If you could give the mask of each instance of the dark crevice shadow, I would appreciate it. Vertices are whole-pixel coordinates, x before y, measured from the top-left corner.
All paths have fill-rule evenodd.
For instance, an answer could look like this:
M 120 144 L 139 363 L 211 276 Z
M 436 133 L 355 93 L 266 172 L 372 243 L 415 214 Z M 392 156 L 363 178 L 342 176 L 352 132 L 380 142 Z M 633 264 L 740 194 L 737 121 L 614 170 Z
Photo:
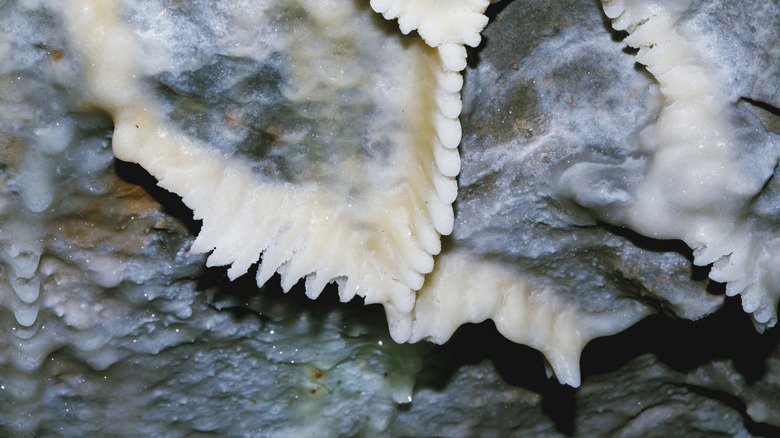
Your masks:
M 604 222 L 597 223 L 609 232 L 622 237 L 628 240 L 637 247 L 644 250 L 654 252 L 675 252 L 683 256 L 693 263 L 693 252 L 682 240 L 674 239 L 655 239 L 640 234 L 628 228 L 614 225 Z
M 653 315 L 619 334 L 593 340 L 584 349 L 581 359 L 583 381 L 592 375 L 614 372 L 641 355 L 651 353 L 670 369 L 682 373 L 686 373 L 715 360 L 731 360 L 738 372 L 743 375 L 749 384 L 758 381 L 765 376 L 767 359 L 780 344 L 780 330 L 770 330 L 763 334 L 758 333 L 753 326 L 748 315 L 744 313 L 738 299 L 727 299 L 722 309 L 698 321 L 681 320 L 662 315 Z
M 496 372 L 507 384 L 527 389 L 542 396 L 542 412 L 552 421 L 559 432 L 570 435 L 574 432 L 574 414 L 576 389 L 559 383 L 555 378 L 547 378 L 542 354 L 533 348 L 512 342 L 499 334 L 492 320 L 477 324 L 467 324 L 458 328 L 450 340 L 446 343 L 433 349 L 427 356 L 422 370 L 415 383 L 415 392 L 421 389 L 444 390 L 462 366 L 479 364 L 486 360 L 491 361 Z
M 264 319 L 261 311 L 248 304 L 260 293 L 266 293 L 274 295 L 279 295 L 283 294 L 278 275 L 273 276 L 263 288 L 258 288 L 255 281 L 256 266 L 252 268 L 251 272 L 231 281 L 227 274 L 227 266 L 206 268 L 198 278 L 197 290 L 208 293 L 207 305 L 217 311 L 231 314 L 232 318 L 237 319 L 248 317 Z
M 142 167 L 138 164 L 122 161 L 118 159 L 114 161 L 115 172 L 120 178 L 126 182 L 140 186 L 156 201 L 160 204 L 164 212 L 182 222 L 192 235 L 197 235 L 201 229 L 202 221 L 194 219 L 192 210 L 184 204 L 181 197 L 164 189 L 158 185 L 157 180 Z
M 772 105 L 765 102 L 759 101 L 746 97 L 740 97 L 738 104 L 743 102 L 749 106 L 749 111 L 753 113 L 763 123 L 767 130 L 775 134 L 780 135 L 780 109 Z
M 537 377 L 545 375 L 542 354 L 530 347 L 515 343 L 505 338 L 498 333 L 492 321 L 489 320 L 478 324 L 466 324 L 460 327 L 446 343 L 437 347 L 426 360 L 426 364 L 417 382 L 417 387 L 442 390 L 446 387 L 460 367 L 467 365 L 475 365 L 487 360 L 493 361 L 496 370 L 506 382 L 514 386 L 520 386 L 537 391 L 543 390 L 546 386 L 546 379 L 540 381 Z
M 662 365 L 670 369 L 670 376 L 692 372 L 697 368 L 717 360 L 731 361 L 748 384 L 760 381 L 766 373 L 766 360 L 780 345 L 780 331 L 775 329 L 763 334 L 756 332 L 748 316 L 742 310 L 738 299 L 728 299 L 723 309 L 699 321 L 682 320 L 662 315 L 651 316 L 619 334 L 593 340 L 584 349 L 581 359 L 581 373 L 585 386 L 590 377 L 618 372 L 632 361 L 646 354 L 653 354 Z M 478 324 L 468 324 L 460 327 L 447 343 L 432 350 L 427 357 L 422 372 L 418 377 L 415 389 L 443 390 L 462 366 L 477 364 L 487 360 L 491 361 L 497 373 L 507 384 L 527 389 L 540 395 L 542 399 L 542 411 L 554 424 L 558 432 L 567 435 L 576 434 L 576 403 L 579 389 L 560 384 L 555 378 L 546 378 L 542 354 L 527 346 L 516 344 L 500 335 L 491 320 Z M 759 431 L 765 430 L 764 425 L 756 424 L 752 430 Z M 713 393 L 715 399 L 729 402 Z
M 755 100 L 747 97 L 741 97 L 739 100 L 743 101 L 751 105 L 759 108 L 772 114 L 772 115 L 780 117 L 780 109 L 770 104 L 760 101 Z
M 486 10 L 484 15 L 489 19 L 488 24 L 494 21 L 495 18 L 510 4 L 516 0 L 503 0 L 495 3 L 490 4 Z
M 743 401 L 738 397 L 727 392 L 702 387 L 695 385 L 684 384 L 683 387 L 698 395 L 714 400 L 718 400 L 740 414 L 743 419 L 745 428 L 751 435 L 759 437 L 776 437 L 780 436 L 780 427 L 769 424 L 757 422 L 750 417 L 747 412 L 747 407 Z
M 695 385 L 683 384 L 684 387 L 694 393 L 707 398 L 720 401 L 741 415 L 743 419 L 745 428 L 751 435 L 759 437 L 776 437 L 780 436 L 780 427 L 774 426 L 770 424 L 757 422 L 750 417 L 747 412 L 747 407 L 742 399 L 736 396 L 727 392 L 702 387 Z
M 601 0 L 592 0 L 596 7 L 600 12 L 602 21 L 602 25 L 605 31 L 611 35 L 612 41 L 617 42 L 623 42 L 624 40 L 629 34 L 627 31 L 620 31 L 615 29 L 612 25 L 612 21 L 605 13 L 602 5 Z
M 647 251 L 661 253 L 673 252 L 681 255 L 691 263 L 692 271 L 691 280 L 696 281 L 705 281 L 709 276 L 712 265 L 700 266 L 693 264 L 694 258 L 693 251 L 686 243 L 681 240 L 675 239 L 668 239 L 664 240 L 651 238 L 640 234 L 628 228 L 614 225 L 604 222 L 599 222 L 597 224 L 612 234 L 619 236 L 627 240 L 636 247 Z M 707 288 L 708 292 L 719 295 L 725 293 L 725 284 L 710 281 Z
M 626 30 L 616 30 L 612 25 L 612 20 L 605 14 L 600 0 L 593 0 L 601 15 L 602 25 L 605 31 L 610 34 L 612 42 L 623 43 L 625 39 L 630 35 Z M 634 56 L 638 54 L 639 49 L 626 45 L 620 50 L 624 53 Z M 645 66 L 639 63 L 635 63 L 635 70 L 642 72 L 652 78 L 652 74 L 646 71 Z
M 198 279 L 198 291 L 209 291 L 208 305 L 217 311 L 230 313 L 236 319 L 250 317 L 263 319 L 270 318 L 274 319 L 281 315 L 287 316 L 292 312 L 304 312 L 313 323 L 322 322 L 328 318 L 331 311 L 337 309 L 344 315 L 358 315 L 360 320 L 370 324 L 379 318 L 382 322 L 381 326 L 386 327 L 384 312 L 380 305 L 366 305 L 363 297 L 357 296 L 348 302 L 339 301 L 338 286 L 334 283 L 327 284 L 316 299 L 309 298 L 305 293 L 305 281 L 301 279 L 285 293 L 281 283 L 281 277 L 277 272 L 260 288 L 255 281 L 258 267 L 256 263 L 247 273 L 233 280 L 228 279 L 227 267 L 208 267 Z M 280 312 L 276 308 L 281 305 L 285 310 Z

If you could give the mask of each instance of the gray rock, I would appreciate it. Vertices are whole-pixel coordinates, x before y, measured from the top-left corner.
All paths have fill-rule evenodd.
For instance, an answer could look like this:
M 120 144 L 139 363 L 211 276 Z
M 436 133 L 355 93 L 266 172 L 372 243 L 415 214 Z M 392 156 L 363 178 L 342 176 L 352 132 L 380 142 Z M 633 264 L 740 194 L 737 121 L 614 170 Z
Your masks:
M 12 0 L 0 4 L 0 55 L 0 160 L 0 434 L 12 436 L 304 436 L 718 436 L 774 436 L 780 426 L 780 348 L 776 328 L 759 337 L 733 300 L 711 317 L 724 301 L 721 286 L 707 280 L 706 268 L 692 268 L 690 250 L 679 241 L 654 241 L 608 224 L 610 208 L 625 202 L 645 166 L 644 157 L 625 146 L 630 134 L 624 126 L 644 126 L 657 110 L 653 82 L 610 29 L 596 2 L 517 1 L 494 4 L 483 45 L 471 53 L 464 92 L 462 165 L 455 231 L 443 246 L 511 264 L 585 312 L 599 313 L 653 309 L 669 316 L 656 316 L 615 337 L 594 341 L 583 353 L 583 384 L 577 391 L 546 378 L 541 354 L 503 339 L 490 323 L 463 327 L 447 345 L 397 345 L 390 340 L 380 308 L 338 303 L 333 288 L 315 303 L 304 297 L 301 286 L 284 296 L 276 280 L 259 292 L 252 281 L 227 282 L 222 269 L 204 269 L 204 257 L 187 253 L 199 226 L 177 199 L 154 187 L 154 181 L 136 167 L 112 160 L 110 119 L 78 102 L 83 73 L 55 10 L 44 3 Z M 187 54 L 174 69 L 149 76 L 176 120 L 194 135 L 231 149 L 263 138 L 226 139 L 210 128 L 213 115 L 238 102 L 259 117 L 275 102 L 259 92 L 279 71 L 222 53 L 234 41 L 217 8 L 199 2 L 146 4 L 127 13 L 153 40 L 161 35 L 153 14 L 167 12 L 186 38 L 159 40 Z M 755 113 L 777 133 L 778 19 L 771 1 L 718 6 L 718 13 L 700 15 L 719 58 L 734 65 L 734 83 L 746 118 Z M 598 183 L 573 193 L 559 178 L 574 162 L 602 163 L 602 172 L 583 175 Z M 755 213 L 767 229 L 776 228 L 778 186 L 774 177 L 756 202 Z M 261 123 L 283 123 L 286 113 L 282 110 Z M 269 174 L 287 172 L 283 156 Z

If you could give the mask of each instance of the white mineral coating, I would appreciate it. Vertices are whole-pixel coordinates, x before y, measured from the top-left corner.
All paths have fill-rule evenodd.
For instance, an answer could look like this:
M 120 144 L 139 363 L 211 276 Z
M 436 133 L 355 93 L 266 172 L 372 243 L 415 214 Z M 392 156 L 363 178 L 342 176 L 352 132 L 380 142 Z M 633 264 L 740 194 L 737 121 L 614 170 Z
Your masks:
M 196 54 L 201 63 L 181 72 L 179 59 L 192 52 L 193 41 L 171 44 L 165 53 L 156 48 L 159 38 L 187 35 L 213 21 L 214 9 L 195 6 L 181 17 L 166 9 L 153 18 L 135 2 L 85 2 L 69 5 L 63 13 L 84 66 L 90 88 L 83 98 L 108 111 L 114 120 L 113 150 L 119 158 L 140 162 L 167 189 L 177 193 L 205 224 L 191 250 L 211 253 L 207 265 L 232 265 L 227 274 L 232 278 L 242 274 L 263 255 L 256 279 L 262 285 L 277 271 L 285 291 L 306 276 L 307 295 L 315 299 L 327 282 L 335 281 L 345 302 L 356 295 L 385 306 L 391 335 L 399 342 L 426 339 L 442 343 L 463 323 L 493 319 L 504 336 L 542 351 L 561 382 L 579 385 L 578 357 L 588 340 L 618 332 L 653 311 L 645 302 L 628 299 L 616 306 L 612 297 L 626 291 L 597 276 L 582 281 L 571 274 L 583 261 L 558 254 L 538 272 L 539 256 L 529 265 L 517 258 L 515 241 L 498 251 L 507 257 L 497 261 L 483 247 L 500 222 L 491 217 L 490 230 L 471 233 L 467 224 L 435 268 L 432 256 L 440 251 L 436 233 L 451 234 L 454 220 L 450 203 L 458 193 L 450 176 L 458 168 L 447 163 L 437 170 L 436 150 L 454 149 L 463 139 L 459 121 L 453 118 L 462 108 L 452 86 L 437 79 L 466 67 L 465 44 L 476 45 L 469 33 L 481 29 L 487 19 L 478 15 L 488 3 L 453 4 L 396 2 L 382 10 L 387 18 L 398 18 L 402 33 L 417 29 L 426 43 L 438 50 L 438 58 L 420 40 L 403 38 L 363 8 L 347 3 L 324 12 L 317 2 L 256 4 L 269 12 L 253 24 L 275 34 L 259 40 L 251 58 L 232 58 L 233 42 L 215 37 L 213 57 Z M 216 9 L 218 29 L 237 28 L 235 3 L 226 2 Z M 453 16 L 455 27 L 440 26 L 444 21 L 420 21 L 433 7 Z M 498 203 L 484 208 L 475 216 L 523 198 L 500 190 Z M 96 280 L 106 287 L 113 284 L 112 270 L 99 267 L 92 270 L 110 274 Z M 258 97 L 250 100 L 249 112 L 235 104 L 241 94 Z M 112 28 L 110 37 L 94 38 L 90 28 Z M 513 236 L 529 234 L 515 223 L 502 231 Z M 492 203 L 495 187 L 475 187 Z M 474 271 L 470 282 L 449 271 L 466 272 L 465 265 Z M 490 148 L 463 146 L 466 153 L 484 154 Z M 564 229 L 582 225 L 578 219 L 559 224 Z M 464 171 L 460 184 L 471 187 L 470 174 Z M 484 290 L 474 296 L 475 278 Z M 470 29 L 465 35 L 454 31 L 461 27 Z M 212 125 L 233 131 L 225 135 Z M 596 141 L 606 141 L 600 129 Z M 584 115 L 581 123 L 595 125 Z M 580 285 L 585 293 L 571 294 Z M 712 308 L 700 307 L 699 316 Z
M 675 331 L 651 324 L 648 336 L 585 350 L 584 379 L 578 392 L 545 379 L 540 355 L 496 337 L 492 325 L 468 330 L 443 347 L 394 344 L 378 309 L 334 302 L 365 294 L 365 283 L 337 275 L 338 290 L 326 289 L 327 302 L 303 300 L 300 286 L 290 296 L 254 287 L 254 280 L 227 283 L 219 270 L 203 275 L 204 257 L 188 254 L 198 225 L 183 226 L 188 210 L 158 190 L 153 200 L 142 188 L 117 178 L 116 171 L 136 182 L 121 164 L 115 169 L 110 147 L 133 155 L 137 129 L 181 141 L 212 145 L 220 155 L 242 154 L 241 146 L 283 138 L 290 143 L 257 170 L 276 182 L 308 177 L 289 168 L 327 172 L 329 157 L 294 145 L 302 129 L 294 114 L 303 108 L 339 129 L 336 113 L 344 109 L 315 88 L 300 94 L 310 80 L 348 88 L 360 71 L 328 64 L 284 88 L 284 57 L 319 57 L 323 50 L 348 66 L 352 59 L 329 40 L 331 25 L 354 16 L 355 3 L 326 8 L 315 2 L 285 2 L 284 16 L 294 20 L 304 6 L 312 20 L 305 25 L 320 38 L 311 45 L 282 36 L 292 25 L 264 9 L 279 2 L 121 2 L 123 23 L 106 35 L 125 50 L 103 53 L 116 77 L 96 88 L 82 57 L 107 34 L 72 28 L 58 1 L 5 1 L 0 6 L 0 55 L 0 286 L 0 436 L 220 435 L 291 436 L 309 435 L 556 436 L 571 434 L 726 436 L 775 435 L 777 424 L 777 337 L 770 330 L 768 346 L 730 350 L 723 360 L 681 369 L 675 358 L 706 362 L 724 355 L 701 353 L 700 344 L 742 345 L 742 338 L 755 342 L 738 319 L 720 320 L 698 339 L 681 336 L 694 325 Z M 596 3 L 524 1 L 499 4 L 479 51 L 471 52 L 462 103 L 457 95 L 465 83 L 458 72 L 430 71 L 432 104 L 446 120 L 424 155 L 433 209 L 448 205 L 456 196 L 452 235 L 440 242 L 438 231 L 447 230 L 447 212 L 409 218 L 423 254 L 407 251 L 397 272 L 410 286 L 421 280 L 415 273 L 430 272 L 407 313 L 386 306 L 393 333 L 400 339 L 446 341 L 461 324 L 492 318 L 502 335 L 540 350 L 561 382 L 580 384 L 579 355 L 588 340 L 620 331 L 654 311 L 699 320 L 724 302 L 682 242 L 653 240 L 609 224 L 627 224 L 625 206 L 634 203 L 652 167 L 654 128 L 668 98 L 652 75 L 635 66 L 637 59 L 607 27 Z M 760 1 L 729 5 L 694 1 L 681 22 L 697 60 L 718 60 L 712 82 L 731 115 L 722 133 L 745 148 L 733 165 L 745 171 L 742 190 L 756 198 L 746 216 L 754 236 L 771 250 L 780 200 L 776 177 L 765 181 L 766 159 L 777 156 L 778 5 Z M 199 235 L 206 251 L 215 239 L 235 249 L 248 237 L 226 212 Z M 299 264 L 279 267 L 284 290 L 306 275 L 306 293 L 314 298 L 333 276 L 312 274 Z M 263 255 L 262 281 L 288 259 L 302 231 Z M 136 128 L 128 119 L 110 117 L 118 99 L 150 104 L 136 119 L 162 130 Z M 248 177 L 238 172 L 207 190 L 228 206 L 246 206 L 232 190 Z M 335 266 L 344 256 L 337 227 L 326 228 L 319 258 Z M 256 261 L 256 246 L 236 258 L 217 247 L 211 263 L 235 263 L 228 276 L 237 276 Z M 359 17 L 361 25 L 380 28 L 389 47 L 401 37 L 394 24 L 376 14 Z M 446 43 L 432 56 L 458 70 L 466 59 L 463 49 Z M 204 162 L 196 173 L 178 175 L 194 187 L 220 168 Z M 376 145 L 395 124 L 380 117 L 366 139 Z M 327 208 L 354 197 L 330 200 L 306 193 L 289 204 L 312 202 Z M 764 374 L 744 377 L 744 361 L 767 364 Z M 611 358 L 626 349 L 652 352 L 629 361 Z M 347 154 L 336 160 L 346 170 L 365 166 Z M 302 96 L 312 96 L 315 106 L 290 108 Z M 606 360 L 607 372 L 593 372 L 595 356 Z M 266 203 L 261 227 L 277 220 Z M 764 276 L 774 269 L 769 259 L 754 272 Z M 402 42 L 416 48 L 414 31 Z M 677 345 L 671 356 L 657 345 Z M 334 187 L 345 182 L 340 173 L 330 181 Z M 112 1 L 86 5 L 111 9 Z M 461 124 L 451 125 L 462 109 Z
M 491 0 L 456 0 L 448 2 L 444 2 L 437 0 L 371 0 L 370 5 L 375 11 L 380 13 L 389 20 L 397 19 L 401 32 L 408 34 L 415 29 L 426 43 L 433 47 L 447 47 L 446 51 L 459 50 L 455 47 L 465 45 L 476 47 L 481 41 L 480 33 L 489 20 L 483 13 Z M 456 62 L 457 55 L 448 53 L 441 55 Z M 461 71 L 466 65 L 451 70 Z
M 345 286 L 340 295 L 346 301 L 357 295 L 388 307 L 390 313 L 408 314 L 440 248 L 437 233 L 450 234 L 453 226 L 452 202 L 458 191 L 453 176 L 458 160 L 435 160 L 441 149 L 456 147 L 460 141 L 460 99 L 450 80 L 438 80 L 465 67 L 466 51 L 457 40 L 448 41 L 438 52 L 417 38 L 405 38 L 365 6 L 346 1 L 325 7 L 318 1 L 256 3 L 250 7 L 259 18 L 254 22 L 245 21 L 245 4 L 225 1 L 214 7 L 195 6 L 185 13 L 135 2 L 80 2 L 68 3 L 62 10 L 70 36 L 86 69 L 86 101 L 106 110 L 114 120 L 113 149 L 118 158 L 140 163 L 167 189 L 179 195 L 204 225 L 191 250 L 210 253 L 208 266 L 231 265 L 228 274 L 232 279 L 243 274 L 263 255 L 257 281 L 260 286 L 277 271 L 286 290 L 305 276 L 309 296 L 316 297 L 327 283 L 337 281 Z M 206 47 L 217 52 L 212 56 L 195 56 L 201 64 L 181 73 L 179 60 L 201 44 L 184 37 L 213 25 L 242 37 L 242 26 L 265 29 L 256 41 L 218 39 Z M 252 57 L 235 57 L 232 52 L 249 43 Z M 184 42 L 157 49 L 160 36 Z M 107 37 L 94 38 L 94 28 L 113 29 Z M 409 330 L 392 332 L 395 339 L 406 340 Z M 209 106 L 211 121 L 200 111 Z M 148 15 L 150 9 L 165 9 L 156 15 Z M 252 91 L 244 96 L 234 94 L 248 88 Z
M 249 288 L 249 302 L 225 293 L 202 276 L 205 257 L 188 253 L 195 237 L 141 188 L 118 179 L 111 151 L 112 122 L 105 114 L 83 106 L 78 92 L 82 87 L 81 69 L 56 9 L 45 3 L 10 2 L 1 4 L 0 27 L 15 37 L 1 42 L 6 57 L 0 82 L 0 130 L 2 194 L 0 322 L 0 436 L 16 436 L 136 434 L 186 436 L 213 429 L 228 434 L 262 433 L 279 436 L 326 431 L 364 431 L 365 435 L 386 429 L 397 404 L 409 402 L 423 347 L 396 345 L 387 334 L 386 325 L 374 314 L 351 310 L 365 321 L 349 323 L 348 310 L 330 303 L 331 310 L 311 312 L 288 298 L 258 297 L 255 287 Z M 53 195 L 44 209 L 29 206 L 28 193 L 40 186 Z M 69 128 L 57 134 L 37 130 L 65 122 Z M 316 413 L 322 421 L 303 421 Z M 33 178 L 46 171 L 47 179 Z M 158 416 L 148 416 L 159 405 Z M 233 412 L 233 417 L 213 413 Z
M 261 5 L 267 13 L 257 24 L 277 34 L 261 43 L 252 60 L 231 58 L 232 43 L 194 70 L 168 75 L 168 64 L 175 70 L 189 46 L 173 45 L 165 57 L 144 58 L 160 36 L 180 35 L 179 19 L 147 19 L 136 3 L 82 1 L 64 6 L 63 14 L 89 87 L 82 99 L 109 112 L 115 125 L 111 145 L 118 158 L 139 162 L 167 189 L 181 196 L 204 225 L 190 250 L 211 253 L 207 266 L 230 265 L 229 278 L 240 276 L 263 254 L 256 278 L 260 286 L 278 271 L 284 291 L 304 277 L 308 296 L 315 299 L 328 282 L 337 282 L 341 300 L 348 301 L 357 295 L 385 306 L 391 335 L 398 342 L 429 340 L 443 343 L 462 323 L 494 319 L 501 334 L 542 351 L 560 381 L 575 386 L 579 385 L 578 358 L 583 347 L 592 338 L 617 333 L 652 311 L 640 302 L 582 313 L 580 304 L 559 299 L 558 284 L 540 284 L 532 273 L 505 262 L 471 257 L 468 248 L 453 247 L 434 270 L 433 256 L 440 251 L 436 233 L 447 235 L 454 229 L 452 203 L 457 193 L 449 164 L 437 169 L 436 150 L 456 148 L 461 141 L 460 100 L 450 78 L 466 65 L 465 45 L 479 42 L 453 31 L 463 26 L 443 28 L 435 24 L 436 38 L 409 39 L 375 18 L 369 9 L 346 3 L 324 12 L 317 2 L 270 3 Z M 459 17 L 463 9 L 456 3 L 403 3 L 387 17 L 400 19 L 403 33 L 409 31 L 407 17 L 423 17 L 416 8 L 435 7 Z M 233 101 L 248 86 L 261 105 L 246 112 Z M 106 287 L 116 284 L 115 271 L 101 266 L 90 268 L 104 275 L 95 280 Z M 195 6 L 187 22 L 198 27 L 214 12 Z M 236 4 L 225 2 L 219 15 L 233 29 Z M 477 277 L 484 292 L 478 305 L 467 305 Z M 469 32 L 481 30 L 487 20 L 465 18 Z M 467 7 L 469 17 L 478 16 L 488 3 L 479 1 Z M 465 272 L 464 265 L 476 271 L 469 282 L 448 271 Z M 210 127 L 226 123 L 233 132 L 226 137 Z M 92 28 L 112 29 L 110 36 L 95 38 Z M 212 117 L 203 117 L 210 100 Z M 149 65 L 150 59 L 157 59 L 162 65 Z
M 766 70 L 777 71 L 777 37 L 743 44 L 742 37 L 721 30 L 729 17 L 747 14 L 743 6 L 696 2 L 615 0 L 604 3 L 616 29 L 628 31 L 625 43 L 638 50 L 636 58 L 657 81 L 661 107 L 652 121 L 624 128 L 634 134 L 626 140 L 638 159 L 648 162 L 642 180 L 635 183 L 621 181 L 605 182 L 609 173 L 602 163 L 583 162 L 571 167 L 564 176 L 564 185 L 576 202 L 595 211 L 603 220 L 633 229 L 643 235 L 661 239 L 680 239 L 693 249 L 694 263 L 700 266 L 712 265 L 709 275 L 713 280 L 727 284 L 726 295 L 740 295 L 744 310 L 750 313 L 759 331 L 775 325 L 780 297 L 775 266 L 780 258 L 780 237 L 775 226 L 756 217 L 755 208 L 758 199 L 770 192 L 766 189 L 776 170 L 780 138 L 768 129 L 751 105 L 751 95 Z M 763 14 L 770 23 L 769 28 L 777 29 L 778 6 L 776 2 L 761 2 L 750 14 Z M 634 195 L 598 202 L 592 194 L 606 184 L 617 186 L 620 193 Z M 612 165 L 613 173 L 621 174 L 636 167 L 634 158 Z M 767 36 L 757 31 L 758 38 Z

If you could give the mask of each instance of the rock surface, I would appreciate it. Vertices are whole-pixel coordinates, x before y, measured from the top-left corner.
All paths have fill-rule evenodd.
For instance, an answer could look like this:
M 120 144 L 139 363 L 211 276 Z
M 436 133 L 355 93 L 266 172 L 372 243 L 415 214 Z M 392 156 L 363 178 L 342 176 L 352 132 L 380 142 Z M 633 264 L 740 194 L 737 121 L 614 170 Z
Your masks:
M 514 1 L 494 4 L 482 45 L 470 53 L 464 92 L 462 164 L 454 234 L 442 242 L 445 248 L 508 264 L 586 314 L 662 312 L 617 336 L 593 341 L 582 353 L 583 382 L 576 390 L 547 379 L 541 354 L 501 338 L 491 323 L 464 326 L 445 346 L 394 344 L 380 308 L 338 303 L 332 287 L 316 302 L 303 297 L 302 284 L 283 296 L 277 279 L 259 292 L 250 279 L 229 283 L 222 269 L 204 269 L 205 258 L 187 253 L 199 226 L 180 201 L 154 186 L 154 181 L 138 167 L 115 161 L 110 151 L 112 120 L 79 102 L 83 73 L 55 10 L 44 2 L 13 0 L 0 5 L 1 42 L 0 119 L 0 398 L 0 434 L 12 436 L 200 436 L 571 436 L 775 436 L 780 429 L 780 344 L 777 328 L 758 336 L 734 299 L 724 299 L 722 285 L 707 280 L 707 268 L 692 268 L 690 250 L 679 241 L 655 241 L 606 224 L 562 195 L 555 182 L 574 161 L 614 164 L 627 158 L 628 127 L 645 125 L 657 109 L 657 90 L 594 2 Z M 777 35 L 780 18 L 771 1 L 755 1 L 723 14 L 712 24 L 713 44 L 736 45 L 734 87 L 745 91 L 743 111 L 758 113 L 770 131 L 777 132 L 780 71 Z M 204 5 L 194 1 L 189 9 L 176 3 L 188 26 L 203 18 Z M 594 191 L 594 202 L 607 202 L 628 195 L 609 185 Z M 772 227 L 777 214 L 771 182 L 761 212 Z M 216 30 L 201 47 L 206 57 L 223 37 Z M 639 178 L 644 164 L 636 162 L 636 172 L 610 176 L 604 181 Z

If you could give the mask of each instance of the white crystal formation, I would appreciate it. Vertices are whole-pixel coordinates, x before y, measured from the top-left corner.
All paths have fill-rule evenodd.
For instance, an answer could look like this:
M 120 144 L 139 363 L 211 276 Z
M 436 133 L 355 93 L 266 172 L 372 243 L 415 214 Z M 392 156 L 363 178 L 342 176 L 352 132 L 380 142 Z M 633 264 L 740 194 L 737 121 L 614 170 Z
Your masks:
M 730 62 L 728 49 L 713 43 L 711 18 L 707 16 L 707 6 L 702 6 L 703 13 L 689 15 L 694 2 L 662 1 L 604 1 L 604 11 L 611 19 L 615 29 L 628 32 L 625 43 L 638 50 L 637 59 L 657 81 L 662 101 L 660 110 L 654 121 L 638 132 L 628 147 L 648 157 L 648 166 L 630 198 L 614 200 L 608 208 L 597 207 L 608 221 L 628 227 L 644 235 L 658 239 L 681 239 L 693 249 L 694 263 L 701 266 L 713 265 L 709 275 L 713 280 L 727 284 L 726 293 L 731 296 L 740 294 L 744 310 L 751 314 L 759 331 L 776 324 L 780 290 L 775 267 L 779 261 L 780 236 L 774 226 L 758 219 L 755 210 L 757 202 L 774 174 L 778 161 L 778 137 L 765 129 L 759 118 L 740 109 L 738 100 L 750 92 L 751 83 L 738 78 L 740 67 Z M 593 164 L 581 163 L 568 170 L 564 178 L 581 204 L 589 204 L 589 189 L 581 189 L 582 182 L 595 179 L 584 175 L 589 172 L 603 173 L 604 168 L 594 169 Z M 628 158 L 622 166 L 632 168 L 634 161 Z

